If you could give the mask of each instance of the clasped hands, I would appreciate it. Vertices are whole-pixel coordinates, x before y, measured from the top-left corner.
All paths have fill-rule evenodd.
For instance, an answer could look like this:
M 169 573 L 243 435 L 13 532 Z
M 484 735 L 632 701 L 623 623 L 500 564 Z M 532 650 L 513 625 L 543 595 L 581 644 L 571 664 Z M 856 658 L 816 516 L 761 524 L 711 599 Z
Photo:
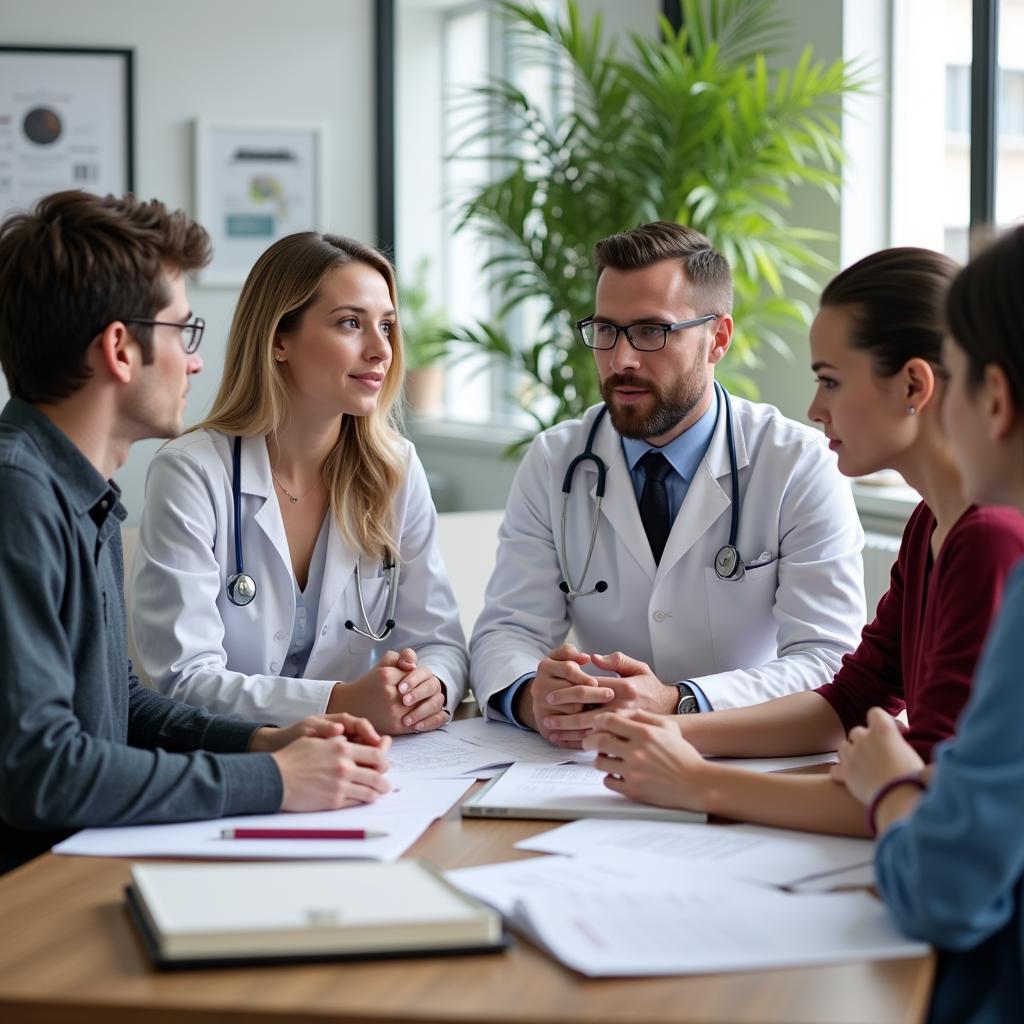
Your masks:
M 597 751 L 595 766 L 606 773 L 605 786 L 629 797 L 662 806 L 704 809 L 707 763 L 702 756 L 683 736 L 679 718 L 674 714 L 679 700 L 676 687 L 664 684 L 646 663 L 617 652 L 609 655 L 586 654 L 566 643 L 540 662 L 536 678 L 528 686 L 517 710 L 518 716 L 556 746 Z M 592 677 L 582 670 L 587 663 L 619 677 Z
M 282 781 L 282 810 L 295 812 L 329 810 L 370 802 L 390 791 L 391 785 L 384 775 L 388 768 L 387 754 L 391 744 L 390 736 L 381 736 L 369 721 L 347 713 L 338 713 L 307 717 L 286 728 L 266 727 L 256 730 L 250 740 L 249 751 L 255 753 L 270 753 L 277 765 Z
M 418 666 L 417 653 L 408 647 L 400 652 L 387 651 L 373 668 L 363 676 L 350 682 L 339 682 L 333 688 L 327 707 L 327 713 L 345 711 L 366 718 L 379 732 L 392 735 L 430 731 L 446 723 L 450 717 L 444 707 L 446 696 L 444 686 L 428 667 Z
M 517 716 L 555 745 L 573 749 L 581 749 L 583 739 L 593 730 L 596 719 L 602 713 L 637 709 L 666 714 L 674 713 L 678 700 L 677 688 L 661 683 L 647 664 L 618 652 L 606 655 L 582 653 L 573 644 L 564 644 L 539 662 L 536 676 L 523 690 L 516 709 Z M 617 677 L 595 677 L 586 673 L 583 667 L 589 664 L 601 670 L 617 673 Z
M 332 690 L 325 714 L 307 717 L 287 728 L 263 727 L 252 735 L 249 751 L 270 753 L 279 768 L 283 787 L 282 811 L 318 811 L 372 802 L 392 788 L 385 775 L 388 768 L 387 755 L 393 734 L 432 730 L 447 721 L 444 686 L 428 668 L 418 666 L 414 650 L 406 649 L 400 652 L 388 651 L 369 673 L 350 683 L 337 682 Z

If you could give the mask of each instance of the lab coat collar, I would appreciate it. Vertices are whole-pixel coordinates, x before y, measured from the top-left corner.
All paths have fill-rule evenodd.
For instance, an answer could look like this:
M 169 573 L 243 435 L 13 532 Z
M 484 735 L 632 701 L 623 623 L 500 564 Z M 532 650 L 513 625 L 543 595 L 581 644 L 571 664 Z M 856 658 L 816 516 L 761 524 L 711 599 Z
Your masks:
M 273 487 L 268 450 L 265 438 L 260 435 L 243 438 L 241 456 L 241 492 L 268 498 L 273 494 Z M 229 437 L 229 454 L 234 442 L 234 437 Z
M 329 619 L 339 607 L 344 607 L 341 600 L 354 572 L 357 556 L 352 547 L 344 541 L 332 509 L 328 508 L 328 540 L 327 553 L 319 605 L 317 627 L 317 635 L 314 639 L 314 653 Z M 333 636 L 343 635 L 340 630 L 334 629 Z
M 704 458 L 700 463 L 672 527 L 659 567 L 659 573 L 668 573 L 674 566 L 708 530 L 716 527 L 731 507 L 732 491 L 727 422 L 727 404 L 722 402 L 714 433 Z M 749 458 L 735 400 L 730 403 L 737 467 L 738 471 L 749 465 Z M 727 525 L 721 539 L 722 546 L 728 542 L 728 530 Z
M 698 467 L 670 533 L 660 564 L 655 564 L 639 513 L 639 509 L 619 435 L 606 414 L 594 442 L 594 452 L 602 458 L 608 468 L 602 512 L 616 532 L 620 540 L 652 580 L 669 571 L 722 516 L 731 504 L 730 462 L 724 402 L 705 456 Z M 750 464 L 744 435 L 734 398 L 732 405 L 732 417 L 738 471 Z M 580 471 L 589 474 L 591 501 L 596 499 L 597 468 L 589 461 L 581 464 Z M 589 409 L 584 418 L 581 435 L 585 440 L 600 406 Z M 727 532 L 722 539 L 722 545 L 728 541 Z

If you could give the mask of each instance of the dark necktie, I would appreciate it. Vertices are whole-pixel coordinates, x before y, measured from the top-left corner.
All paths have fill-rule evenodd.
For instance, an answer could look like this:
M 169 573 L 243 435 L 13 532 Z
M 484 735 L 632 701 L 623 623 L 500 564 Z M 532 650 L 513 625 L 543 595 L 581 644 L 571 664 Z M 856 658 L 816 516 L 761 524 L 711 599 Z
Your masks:
M 653 450 L 647 452 L 638 462 L 644 473 L 644 484 L 639 502 L 640 515 L 656 564 L 660 562 L 671 527 L 668 498 L 665 479 L 672 469 L 671 465 L 662 453 Z

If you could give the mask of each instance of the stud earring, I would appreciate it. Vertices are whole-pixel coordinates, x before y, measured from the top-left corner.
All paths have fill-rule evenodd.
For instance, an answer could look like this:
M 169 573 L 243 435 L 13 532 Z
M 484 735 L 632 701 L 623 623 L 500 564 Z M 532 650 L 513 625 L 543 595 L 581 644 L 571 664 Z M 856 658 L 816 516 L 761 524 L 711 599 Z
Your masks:
M 907 414 L 910 416 L 914 416 L 918 413 L 914 406 L 907 406 Z

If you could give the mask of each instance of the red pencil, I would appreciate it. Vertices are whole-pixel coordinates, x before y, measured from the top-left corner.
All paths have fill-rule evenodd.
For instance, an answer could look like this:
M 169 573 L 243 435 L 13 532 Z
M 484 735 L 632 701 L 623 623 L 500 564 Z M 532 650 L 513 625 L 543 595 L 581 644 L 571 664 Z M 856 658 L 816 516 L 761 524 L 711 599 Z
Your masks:
M 333 840 L 360 840 L 384 837 L 387 833 L 355 829 L 313 829 L 291 828 L 235 828 L 221 830 L 221 837 L 229 839 L 310 839 Z

